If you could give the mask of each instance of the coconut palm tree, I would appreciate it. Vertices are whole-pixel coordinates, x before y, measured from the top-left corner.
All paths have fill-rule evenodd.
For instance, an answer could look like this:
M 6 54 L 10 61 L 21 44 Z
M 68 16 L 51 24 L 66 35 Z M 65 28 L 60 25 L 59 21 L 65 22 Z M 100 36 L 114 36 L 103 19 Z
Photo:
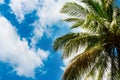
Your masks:
M 64 19 L 64 21 L 73 22 L 71 29 L 77 28 L 78 29 L 83 29 L 86 31 L 84 32 L 72 32 L 65 35 L 56 39 L 54 42 L 54 49 L 57 50 L 61 49 L 63 53 L 62 57 L 64 58 L 62 59 L 66 59 L 74 55 L 75 53 L 75 57 L 70 61 L 65 70 L 62 80 L 79 80 L 83 79 L 94 78 L 91 80 L 102 80 L 106 75 L 108 79 L 115 80 L 119 80 L 120 78 L 120 10 L 119 8 L 115 6 L 115 1 L 113 0 L 85 0 L 79 1 L 80 0 L 73 2 L 67 2 L 63 7 L 61 10 L 61 13 L 64 13 L 70 15 L 68 16 L 72 16 L 70 18 Z M 82 53 L 76 54 L 79 52 L 80 48 L 82 48 L 85 47 L 84 51 Z

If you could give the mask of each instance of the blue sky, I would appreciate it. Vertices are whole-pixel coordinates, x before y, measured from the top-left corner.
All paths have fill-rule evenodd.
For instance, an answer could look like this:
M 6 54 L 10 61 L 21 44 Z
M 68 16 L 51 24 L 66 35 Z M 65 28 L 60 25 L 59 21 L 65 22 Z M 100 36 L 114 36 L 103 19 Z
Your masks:
M 0 38 L 1 36 L 0 45 L 0 80 L 61 80 L 61 77 L 63 73 L 64 64 L 62 59 L 61 58 L 61 52 L 55 52 L 52 46 L 53 42 L 56 38 L 69 32 L 69 24 L 65 23 L 65 22 L 60 21 L 66 16 L 59 13 L 60 10 L 63 5 L 67 0 L 0 0 Z

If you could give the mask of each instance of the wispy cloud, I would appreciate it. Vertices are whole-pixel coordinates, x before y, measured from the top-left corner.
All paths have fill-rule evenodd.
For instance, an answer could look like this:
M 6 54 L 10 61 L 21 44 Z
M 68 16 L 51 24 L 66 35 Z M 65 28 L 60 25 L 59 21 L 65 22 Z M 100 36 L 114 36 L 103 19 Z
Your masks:
M 42 49 L 35 50 L 34 48 L 30 48 L 28 45 L 28 42 L 24 39 L 21 40 L 19 36 L 16 31 L 15 27 L 11 25 L 11 23 L 4 17 L 0 16 L 0 61 L 11 64 L 11 65 L 17 73 L 19 76 L 34 77 L 35 71 L 34 73 L 35 68 L 40 67 L 42 67 L 44 65 L 42 61 L 46 59 L 47 59 L 49 53 L 48 51 L 40 50 Z

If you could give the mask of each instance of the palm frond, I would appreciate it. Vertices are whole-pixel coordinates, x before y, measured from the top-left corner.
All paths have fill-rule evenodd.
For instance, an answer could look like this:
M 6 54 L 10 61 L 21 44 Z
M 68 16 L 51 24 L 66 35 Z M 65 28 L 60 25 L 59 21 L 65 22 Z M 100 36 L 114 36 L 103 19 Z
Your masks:
M 97 56 L 99 56 L 102 50 L 102 47 L 98 45 L 89 50 L 80 54 L 71 61 L 71 62 L 66 69 L 64 73 L 63 78 L 62 80 L 79 80 L 82 76 L 81 75 L 85 74 L 87 70 L 91 67 L 92 63 L 96 62 L 95 61 Z
M 105 2 L 106 9 L 110 8 L 111 5 L 113 5 L 114 0 L 104 0 Z
M 109 18 L 108 16 L 110 23 L 112 21 L 113 15 L 114 5 L 113 7 L 114 0 L 105 0 L 105 8 L 108 13 Z
M 80 26 L 84 23 L 85 20 L 84 19 L 76 18 L 69 18 L 62 20 L 65 21 L 70 22 L 74 22 L 74 23 L 71 28 L 71 29 L 76 28 Z
M 78 18 L 66 18 L 68 19 L 65 19 L 62 21 L 73 22 L 76 21 L 74 22 L 81 20 Z
M 98 73 L 97 80 L 102 80 L 104 77 L 103 76 L 105 73 L 107 66 L 108 57 L 104 56 L 101 57 L 104 57 L 98 60 L 102 62 L 99 64 L 99 67 L 98 70 L 99 68 Z
M 106 19 L 93 14 L 88 14 L 86 18 L 84 19 L 80 19 L 75 21 L 74 19 L 74 23 L 71 28 L 75 28 L 79 27 L 87 30 L 91 32 L 97 33 L 106 32 L 106 29 L 107 31 L 109 27 L 108 27 L 110 24 Z M 69 19 L 68 18 L 68 20 L 69 20 Z
M 117 16 L 120 16 L 120 8 L 118 6 L 117 9 Z
M 97 15 L 93 14 L 89 14 L 87 18 L 88 20 L 89 18 L 89 22 L 90 20 L 94 25 L 95 26 L 102 29 L 105 28 L 107 29 L 110 24 L 109 22 L 106 18 L 100 17 Z M 89 28 L 91 27 L 87 27 L 85 28 Z M 100 24 L 101 27 L 99 27 Z M 93 23 L 93 22 L 94 22 L 95 23 Z M 97 29 L 97 28 L 96 27 L 96 29 Z
M 61 13 L 63 13 L 73 16 L 78 17 L 82 17 L 86 15 L 86 9 L 84 8 L 80 5 L 74 2 L 69 2 L 65 4 L 61 10 Z
M 100 16 L 100 17 L 103 16 L 103 13 L 100 13 L 104 11 L 103 10 L 100 3 L 100 0 L 99 1 L 97 0 L 83 0 L 84 3 L 87 4 L 88 8 L 89 7 L 90 12 L 94 13 Z
M 61 37 L 57 38 L 54 42 L 53 46 L 55 50 L 62 49 L 65 44 L 70 40 L 75 38 L 79 36 L 79 33 L 70 33 L 68 34 L 67 34 Z
M 72 25 L 71 29 L 75 28 L 80 27 L 82 26 L 85 20 L 80 20 L 76 22 Z
M 84 79 L 87 80 L 90 78 L 88 77 L 93 77 L 94 79 L 97 78 L 97 80 L 102 80 L 106 67 L 107 68 L 106 64 L 107 66 L 106 62 L 107 64 L 108 59 L 107 55 L 106 57 L 103 51 L 97 58 L 96 61 L 88 73 L 85 77 Z M 95 75 L 98 73 L 98 76 Z
M 67 58 L 71 56 L 71 55 L 78 52 L 80 47 L 82 47 L 86 45 L 89 46 L 93 44 L 94 43 L 95 44 L 96 42 L 97 44 L 99 40 L 99 36 L 94 34 L 86 33 L 79 33 L 79 36 L 75 38 L 71 39 L 67 42 L 66 43 L 65 45 L 64 43 L 63 50 L 63 56 L 62 54 L 63 58 Z M 75 53 L 73 53 L 73 52 L 74 52 Z

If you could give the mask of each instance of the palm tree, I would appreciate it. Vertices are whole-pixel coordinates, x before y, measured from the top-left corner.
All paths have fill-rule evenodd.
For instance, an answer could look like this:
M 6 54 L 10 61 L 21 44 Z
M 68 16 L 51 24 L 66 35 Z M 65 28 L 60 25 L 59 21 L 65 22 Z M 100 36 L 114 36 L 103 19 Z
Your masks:
M 66 68 L 64 73 L 63 76 L 62 80 L 80 80 L 84 78 L 85 79 L 92 77 L 94 77 L 94 79 L 92 80 L 100 80 L 104 78 L 107 73 L 107 77 L 110 77 L 111 80 L 119 80 L 120 78 L 120 10 L 119 8 L 115 6 L 115 1 L 113 0 L 81 0 L 83 1 L 72 2 L 68 2 L 65 4 L 61 10 L 62 13 L 68 14 L 72 18 L 68 18 L 63 21 L 73 22 L 74 23 L 71 28 L 71 29 L 78 28 L 76 29 L 81 29 L 81 28 L 85 30 L 85 32 L 78 32 L 76 33 L 72 32 L 65 35 L 56 39 L 54 43 L 54 49 L 57 50 L 61 49 L 63 53 L 62 57 L 64 58 L 62 59 L 66 59 L 76 54 L 76 55 L 69 63 Z M 78 53 L 80 48 L 83 48 L 81 47 L 85 47 L 84 51 L 81 53 L 77 54 Z

